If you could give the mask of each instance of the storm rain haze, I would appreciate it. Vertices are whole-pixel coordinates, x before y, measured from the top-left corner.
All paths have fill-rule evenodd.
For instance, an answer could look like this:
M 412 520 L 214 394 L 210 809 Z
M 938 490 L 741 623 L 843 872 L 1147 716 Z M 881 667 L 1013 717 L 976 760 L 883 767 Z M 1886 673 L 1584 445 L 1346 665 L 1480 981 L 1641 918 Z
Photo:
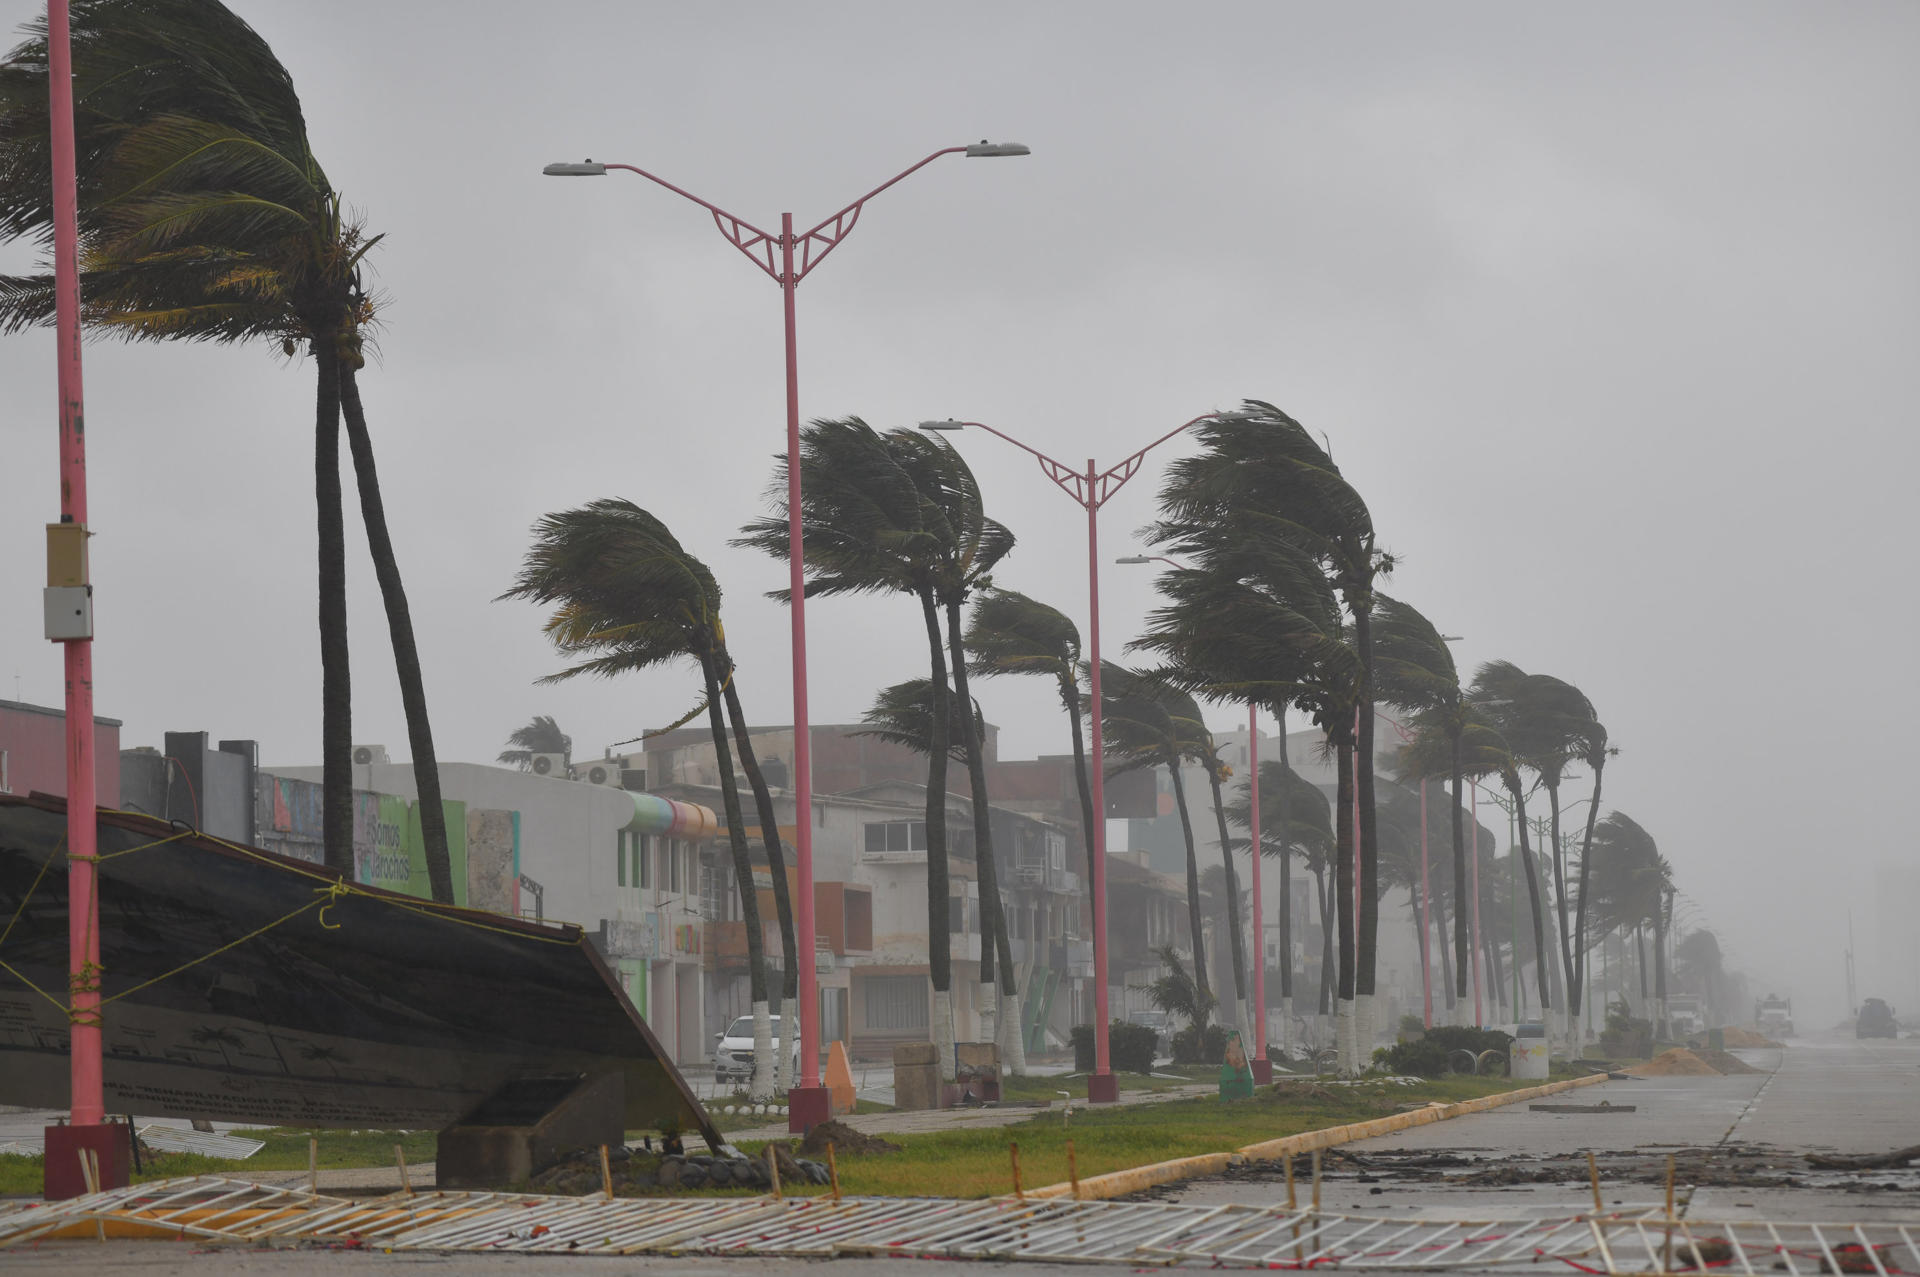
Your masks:
M 674 675 L 535 687 L 558 664 L 531 605 L 499 603 L 541 513 L 619 495 L 658 513 L 728 590 L 731 651 L 751 677 L 756 721 L 790 716 L 782 564 L 726 543 L 765 503 L 783 422 L 779 293 L 689 204 L 626 173 L 589 183 L 542 178 L 543 163 L 586 158 L 639 164 L 764 226 L 789 209 L 807 226 L 932 149 L 988 137 L 1032 146 L 1019 163 L 941 163 L 872 203 L 849 241 L 798 292 L 802 415 L 860 415 L 880 429 L 951 416 L 996 424 L 1065 459 L 1111 462 L 1197 413 L 1264 398 L 1324 435 L 1399 563 L 1386 587 L 1454 635 L 1461 670 L 1500 658 L 1586 691 L 1622 752 L 1606 771 L 1606 800 L 1648 827 L 1735 965 L 1824 1025 L 1843 1015 L 1846 910 L 1860 933 L 1860 993 L 1920 1006 L 1920 969 L 1880 961 L 1920 901 L 1875 899 L 1875 883 L 1914 883 L 1911 823 L 1902 818 L 1920 702 L 1910 661 L 1912 406 L 1920 397 L 1920 174 L 1913 162 L 1920 10 L 1909 4 L 830 5 L 797 24 L 783 5 L 708 6 L 233 0 L 291 70 L 328 175 L 383 240 L 370 267 L 389 304 L 363 384 L 443 760 L 491 761 L 510 729 L 544 713 L 566 725 L 582 758 L 684 714 L 696 683 Z M 314 614 L 310 369 L 262 349 L 96 344 L 86 352 L 99 706 L 141 744 L 172 728 L 259 739 L 268 764 L 319 761 L 319 690 Z M 60 654 L 40 633 L 40 526 L 57 515 L 53 337 L 44 331 L 0 339 L 0 696 L 60 704 Z M 1086 620 L 1084 519 L 1021 454 L 977 434 L 956 439 L 1019 545 L 994 579 Z M 882 686 L 925 672 L 914 615 L 895 600 L 825 599 L 811 608 L 813 721 L 853 722 Z M 377 588 L 350 515 L 355 741 L 407 740 Z M 997 679 L 975 689 L 1008 758 L 1067 748 L 1050 689 Z M 1106 512 L 1103 558 L 1135 553 L 1165 463 L 1195 446 L 1176 438 Z M 1115 657 L 1156 601 L 1151 570 L 1103 572 L 1105 645 Z M 0 0 L 8 48 L 43 5 Z M 0 270 L 31 268 L 31 247 L 0 246 Z

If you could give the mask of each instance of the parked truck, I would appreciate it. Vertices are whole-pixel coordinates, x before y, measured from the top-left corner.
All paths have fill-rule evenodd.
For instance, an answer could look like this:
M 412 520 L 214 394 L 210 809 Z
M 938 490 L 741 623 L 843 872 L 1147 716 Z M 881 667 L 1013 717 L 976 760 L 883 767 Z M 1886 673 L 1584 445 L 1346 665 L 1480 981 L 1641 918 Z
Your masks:
M 1667 1007 L 1670 1032 L 1674 1039 L 1684 1041 L 1703 1035 L 1707 1027 L 1704 1009 L 1700 998 L 1689 994 L 1676 994 L 1669 997 Z
M 1794 1035 L 1791 1000 L 1770 992 L 1766 997 L 1757 1000 L 1755 1006 L 1755 1022 L 1760 1032 L 1768 1037 L 1782 1038 Z

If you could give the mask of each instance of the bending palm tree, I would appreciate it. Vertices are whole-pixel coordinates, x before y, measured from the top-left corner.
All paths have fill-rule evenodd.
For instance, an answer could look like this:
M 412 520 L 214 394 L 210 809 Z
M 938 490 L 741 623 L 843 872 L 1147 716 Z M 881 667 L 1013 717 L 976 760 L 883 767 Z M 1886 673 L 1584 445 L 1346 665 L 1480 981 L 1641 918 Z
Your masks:
M 1356 836 L 1361 868 L 1354 945 L 1353 1048 L 1347 1053 L 1351 1065 L 1370 1051 L 1377 963 L 1378 875 L 1374 785 L 1372 690 L 1372 622 L 1374 581 L 1392 567 L 1392 558 L 1378 550 L 1368 506 L 1306 429 L 1272 404 L 1249 400 L 1236 412 L 1206 421 L 1194 428 L 1206 450 L 1171 463 L 1161 495 L 1163 518 L 1155 541 L 1192 546 L 1217 545 L 1228 530 L 1260 525 L 1320 565 L 1339 593 L 1351 618 L 1359 681 L 1352 733 L 1351 781 L 1358 810 Z
M 802 508 L 800 512 L 808 596 L 853 593 L 907 593 L 919 602 L 928 643 L 933 712 L 926 801 L 929 976 L 933 991 L 932 1034 L 945 1078 L 954 1073 L 948 856 L 945 823 L 950 705 L 949 679 L 937 587 L 950 547 L 960 542 L 936 494 L 921 492 L 909 467 L 923 463 L 925 457 L 898 442 L 907 430 L 884 437 L 856 417 L 811 422 L 801 434 Z M 735 542 L 783 559 L 789 552 L 786 472 L 791 459 L 781 454 L 769 492 L 776 513 L 748 524 Z
M 522 771 L 531 770 L 534 755 L 540 753 L 557 753 L 570 759 L 572 738 L 563 732 L 553 717 L 541 715 L 534 718 L 526 725 L 515 730 L 508 738 L 507 747 L 497 757 L 497 762 L 518 767 Z
M 326 864 L 348 877 L 353 873 L 350 694 L 345 594 L 345 543 L 338 452 L 339 423 L 344 408 L 369 543 L 386 607 L 411 744 L 428 872 L 434 899 L 451 901 L 453 888 L 437 765 L 408 605 L 390 538 L 357 386 L 363 343 L 378 306 L 360 285 L 359 262 L 376 243 L 350 215 L 313 156 L 293 82 L 262 38 L 216 0 L 79 0 L 71 6 L 84 311 L 90 326 L 133 340 L 271 341 L 288 356 L 305 345 L 316 367 L 315 454 L 322 701 L 323 843 Z M 0 65 L 0 238 L 51 236 L 45 26 Z M 0 332 L 51 322 L 55 308 L 52 277 L 0 278 Z
M 1181 770 L 1191 756 L 1197 733 L 1204 731 L 1198 708 L 1187 694 L 1152 676 L 1114 664 L 1102 662 L 1104 750 L 1119 761 L 1108 769 L 1109 776 L 1157 766 L 1167 767 L 1185 844 L 1189 921 L 1193 953 L 1193 978 L 1200 993 L 1209 1000 L 1213 997 L 1207 976 L 1200 880 L 1192 825 Z
M 1260 763 L 1261 854 L 1278 861 L 1280 870 L 1279 951 L 1280 1014 L 1283 1050 L 1287 1043 L 1293 1007 L 1293 972 L 1291 921 L 1291 861 L 1298 850 L 1316 881 L 1315 901 L 1322 911 L 1322 931 L 1330 935 L 1332 920 L 1325 910 L 1324 873 L 1333 848 L 1333 832 L 1325 794 L 1292 770 L 1285 756 L 1284 718 L 1281 722 L 1281 758 Z M 1251 813 L 1250 785 L 1241 785 L 1238 798 L 1229 804 L 1225 812 L 1230 822 L 1249 830 Z
M 1463 737 L 1469 714 L 1455 664 L 1445 639 L 1426 617 L 1408 605 L 1381 594 L 1376 598 L 1374 677 L 1379 700 L 1413 714 L 1422 726 L 1442 733 L 1449 748 L 1452 792 L 1451 837 L 1453 870 L 1452 899 L 1462 902 L 1468 898 L 1465 823 Z M 1469 938 L 1466 911 L 1454 910 L 1453 959 L 1454 982 L 1447 986 L 1447 1004 L 1457 1008 L 1464 1005 L 1469 973 Z
M 552 683 L 585 674 L 610 677 L 692 658 L 699 666 L 717 766 L 748 951 L 750 998 L 755 1025 L 755 1063 L 751 1088 L 756 1100 L 770 1097 L 772 1040 L 763 937 L 756 887 L 722 705 L 722 684 L 733 681 L 734 668 L 726 649 L 720 615 L 721 590 L 704 563 L 688 552 L 654 516 L 625 500 L 603 499 L 581 508 L 548 515 L 534 526 L 535 540 L 512 587 L 501 595 L 555 608 L 544 629 L 560 653 L 584 660 L 543 680 Z

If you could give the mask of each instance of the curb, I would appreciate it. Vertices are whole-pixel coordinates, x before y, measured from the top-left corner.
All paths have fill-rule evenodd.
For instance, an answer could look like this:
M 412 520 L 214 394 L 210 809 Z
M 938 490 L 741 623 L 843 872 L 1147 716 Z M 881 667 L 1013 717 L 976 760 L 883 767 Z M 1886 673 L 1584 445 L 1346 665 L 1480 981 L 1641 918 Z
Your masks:
M 1277 1159 L 1383 1135 L 1612 1080 L 1608 1073 L 1601 1073 L 1449 1104 L 1438 1104 L 1385 1117 L 1305 1132 L 1247 1145 L 1233 1151 L 1174 1159 L 1080 1179 L 1077 1195 L 1071 1182 L 1056 1183 L 1025 1192 L 1027 1198 L 1077 1197 L 1082 1200 L 1108 1200 L 1172 1182 L 1220 1174 L 1233 1164 Z

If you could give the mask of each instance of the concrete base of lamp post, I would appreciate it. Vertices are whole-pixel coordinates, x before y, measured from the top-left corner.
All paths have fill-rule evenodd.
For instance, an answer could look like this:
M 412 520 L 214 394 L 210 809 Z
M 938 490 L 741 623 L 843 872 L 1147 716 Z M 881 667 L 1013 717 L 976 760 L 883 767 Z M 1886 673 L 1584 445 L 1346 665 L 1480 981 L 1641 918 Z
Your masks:
M 791 1134 L 804 1135 L 814 1127 L 833 1118 L 832 1093 L 826 1087 L 817 1085 L 812 1087 L 795 1087 L 789 1092 L 788 1105 L 789 1130 Z
M 46 1200 L 63 1200 L 81 1196 L 97 1188 L 103 1190 L 130 1185 L 131 1129 L 124 1123 L 104 1123 L 97 1125 L 60 1125 L 44 1128 L 45 1144 L 43 1195 Z M 97 1161 L 97 1184 L 90 1188 L 82 1166 L 82 1157 L 89 1154 Z
M 1260 1086 L 1271 1085 L 1273 1078 L 1273 1064 L 1271 1060 L 1262 1056 L 1250 1060 L 1249 1065 L 1254 1083 Z
M 1088 1099 L 1091 1104 L 1116 1103 L 1119 1098 L 1118 1078 L 1111 1072 L 1090 1074 L 1088 1078 Z

